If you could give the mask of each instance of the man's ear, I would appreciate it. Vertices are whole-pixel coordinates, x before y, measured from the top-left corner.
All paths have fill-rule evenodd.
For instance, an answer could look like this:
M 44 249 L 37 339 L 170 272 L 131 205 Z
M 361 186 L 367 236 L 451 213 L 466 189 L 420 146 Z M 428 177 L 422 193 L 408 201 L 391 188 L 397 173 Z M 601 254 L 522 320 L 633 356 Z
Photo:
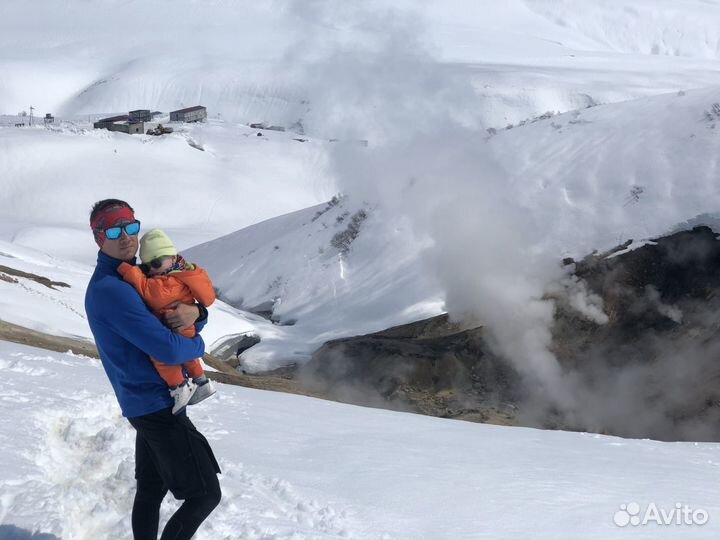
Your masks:
M 103 243 L 103 237 L 102 233 L 95 231 L 93 231 L 93 233 L 94 239 L 99 248 L 102 249 Z

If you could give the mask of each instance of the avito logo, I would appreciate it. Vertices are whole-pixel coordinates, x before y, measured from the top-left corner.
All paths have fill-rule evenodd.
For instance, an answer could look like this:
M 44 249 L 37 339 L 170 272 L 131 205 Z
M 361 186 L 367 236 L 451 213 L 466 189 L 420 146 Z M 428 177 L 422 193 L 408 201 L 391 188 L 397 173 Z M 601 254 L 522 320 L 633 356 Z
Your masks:
M 677 503 L 669 509 L 660 507 L 654 503 L 650 503 L 643 511 L 641 505 L 635 502 L 625 504 L 621 504 L 620 509 L 615 514 L 613 520 L 616 525 L 620 527 L 633 526 L 644 526 L 650 524 L 666 526 L 678 526 L 682 525 L 693 526 L 701 526 L 706 524 L 709 520 L 709 516 L 708 512 L 702 509 L 692 509 L 689 505 Z

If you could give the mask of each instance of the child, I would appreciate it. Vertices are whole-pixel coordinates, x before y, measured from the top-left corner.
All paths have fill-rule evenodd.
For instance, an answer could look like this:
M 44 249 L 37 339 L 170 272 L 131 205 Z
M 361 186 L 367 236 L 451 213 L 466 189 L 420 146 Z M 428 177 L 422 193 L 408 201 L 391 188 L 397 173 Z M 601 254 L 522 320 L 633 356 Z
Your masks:
M 155 315 L 159 316 L 171 310 L 168 306 L 178 302 L 189 304 L 196 301 L 206 307 L 215 301 L 215 293 L 211 281 L 206 271 L 196 265 L 186 262 L 178 253 L 169 237 L 162 230 L 156 229 L 148 232 L 141 238 L 139 255 L 143 264 L 137 267 L 124 262 L 117 268 L 124 280 L 134 286 Z M 181 365 L 167 365 L 151 357 L 158 372 L 170 388 L 170 393 L 174 400 L 172 414 L 180 414 L 188 404 L 195 404 L 214 394 L 215 390 L 212 384 L 205 375 L 200 361 L 196 359 Z M 194 325 L 182 332 L 185 337 L 193 337 L 196 333 Z M 192 379 L 188 380 L 183 373 L 183 368 Z

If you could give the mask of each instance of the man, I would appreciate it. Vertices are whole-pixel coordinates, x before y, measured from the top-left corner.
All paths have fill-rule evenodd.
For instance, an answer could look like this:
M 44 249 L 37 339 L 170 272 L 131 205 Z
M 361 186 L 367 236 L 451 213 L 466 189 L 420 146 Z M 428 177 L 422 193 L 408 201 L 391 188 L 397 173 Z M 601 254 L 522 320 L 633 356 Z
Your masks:
M 159 508 L 168 490 L 178 499 L 185 500 L 163 529 L 161 540 L 189 540 L 200 525 L 219 503 L 221 496 L 217 475 L 220 470 L 209 444 L 190 421 L 185 412 L 175 416 L 171 412 L 173 401 L 164 382 L 150 361 L 149 355 L 168 364 L 180 364 L 204 355 L 204 342 L 199 335 L 191 339 L 177 333 L 195 323 L 198 332 L 206 323 L 207 311 L 203 306 L 179 304 L 166 318 L 167 327 L 151 313 L 133 287 L 120 277 L 116 268 L 124 261 L 134 265 L 140 225 L 130 204 L 116 199 L 98 201 L 91 210 L 90 224 L 99 249 L 97 266 L 86 291 L 85 306 L 89 323 L 106 373 L 114 390 L 123 414 L 136 430 L 135 452 L 137 489 L 132 512 L 132 527 L 135 540 L 156 540 L 159 526 Z

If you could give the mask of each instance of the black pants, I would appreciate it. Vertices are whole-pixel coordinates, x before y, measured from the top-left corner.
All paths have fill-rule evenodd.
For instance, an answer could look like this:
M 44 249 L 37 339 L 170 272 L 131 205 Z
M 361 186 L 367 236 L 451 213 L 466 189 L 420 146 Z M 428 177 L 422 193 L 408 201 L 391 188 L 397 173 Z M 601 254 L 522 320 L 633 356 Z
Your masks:
M 220 502 L 221 493 L 217 477 L 220 470 L 209 443 L 191 422 L 185 413 L 175 416 L 171 414 L 171 409 L 165 409 L 148 415 L 128 419 L 137 432 L 135 449 L 137 490 L 132 513 L 132 527 L 135 540 L 156 540 L 159 526 L 159 508 L 168 490 L 178 499 L 184 499 L 183 503 L 166 525 L 160 540 L 189 540 L 201 524 Z

